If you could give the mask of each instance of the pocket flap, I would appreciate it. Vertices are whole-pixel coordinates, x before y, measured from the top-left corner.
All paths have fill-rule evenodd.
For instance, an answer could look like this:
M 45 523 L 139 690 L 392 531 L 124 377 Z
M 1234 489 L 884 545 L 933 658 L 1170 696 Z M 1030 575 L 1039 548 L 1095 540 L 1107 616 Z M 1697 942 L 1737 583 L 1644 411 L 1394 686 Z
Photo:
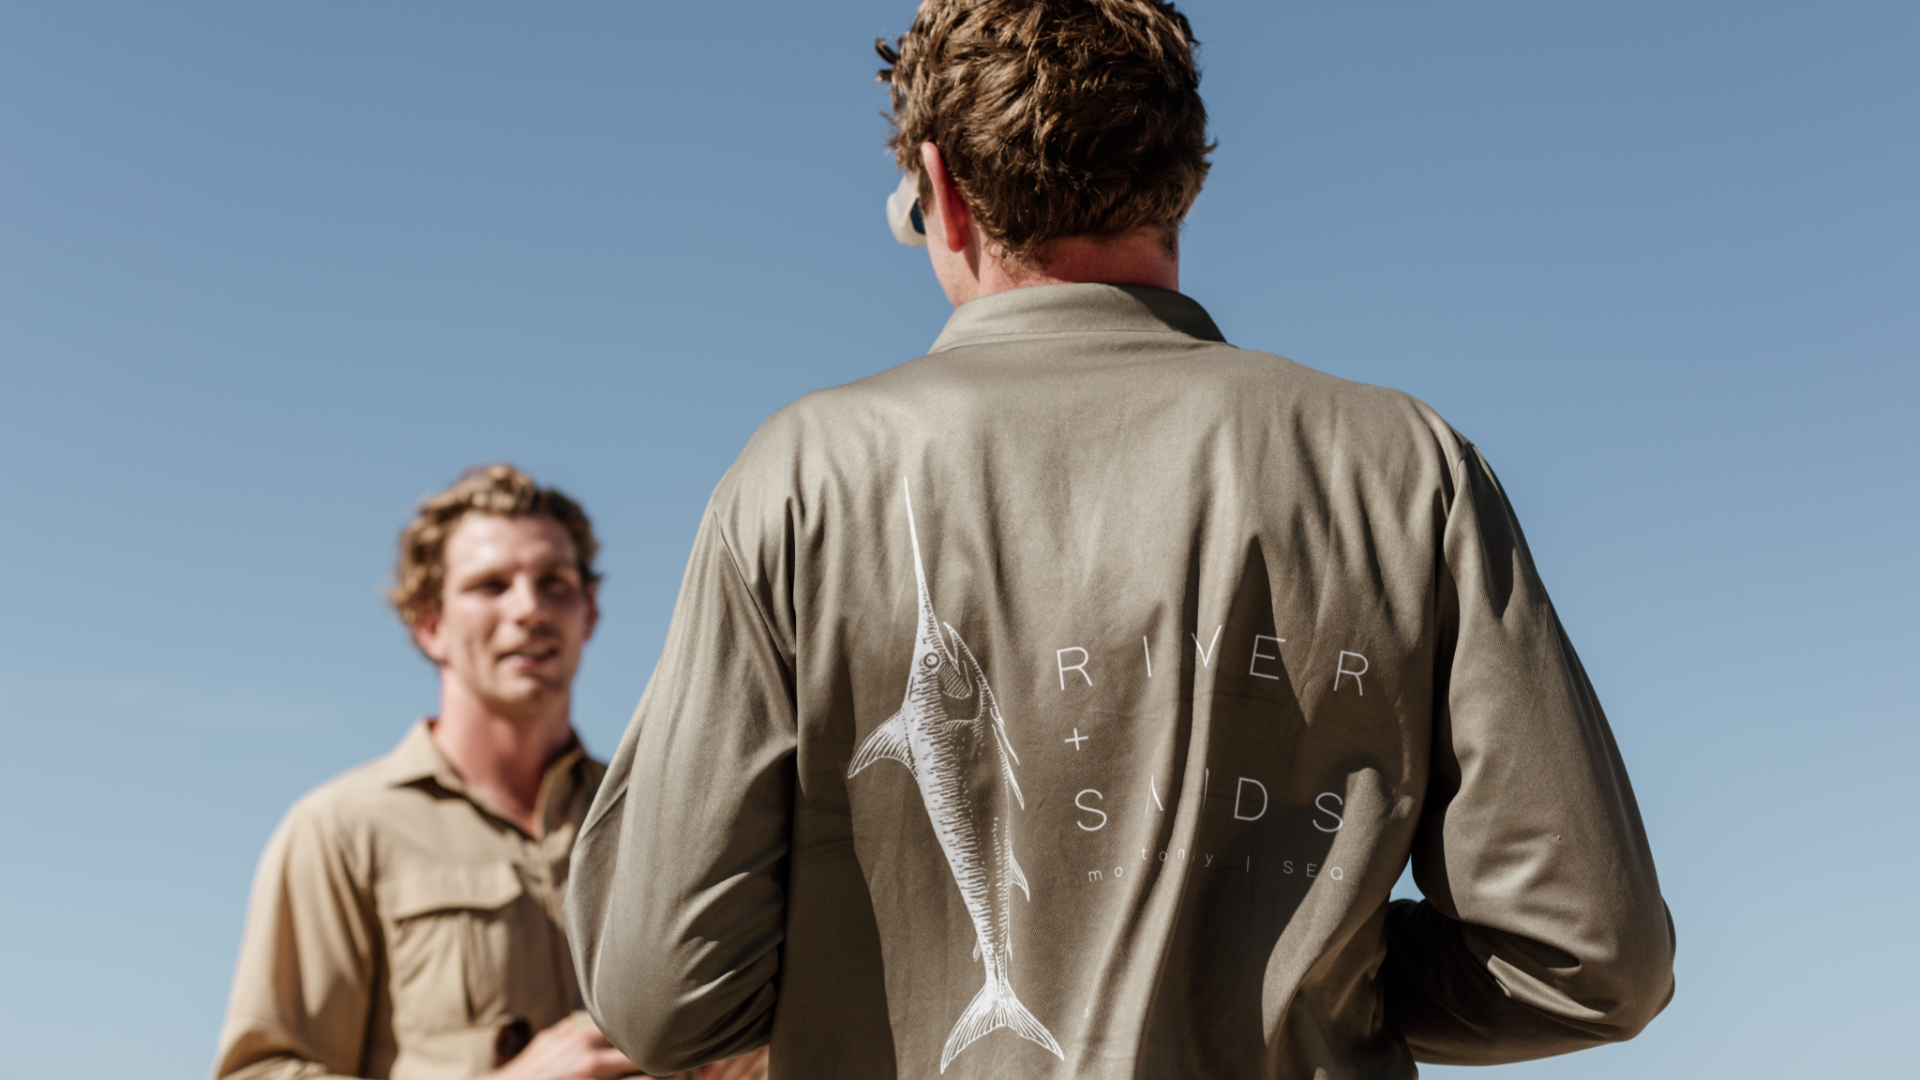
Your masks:
M 383 877 L 378 889 L 382 904 L 390 918 L 399 921 L 441 910 L 493 910 L 504 906 L 523 894 L 523 884 L 513 866 L 505 863 L 446 863 L 415 865 L 398 869 Z

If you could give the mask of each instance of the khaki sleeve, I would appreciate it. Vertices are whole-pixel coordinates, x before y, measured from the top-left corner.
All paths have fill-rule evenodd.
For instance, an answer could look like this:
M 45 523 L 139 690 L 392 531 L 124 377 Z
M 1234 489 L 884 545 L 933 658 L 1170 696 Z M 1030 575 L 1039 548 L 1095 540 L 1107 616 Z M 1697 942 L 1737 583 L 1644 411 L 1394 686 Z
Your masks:
M 1388 915 L 1387 1010 L 1420 1061 L 1449 1064 L 1490 1064 L 1535 1058 L 1633 1037 L 1662 1010 L 1673 994 L 1674 936 L 1629 780 L 1600 704 L 1540 582 L 1512 509 L 1486 463 L 1469 444 L 1454 474 L 1455 490 L 1446 525 L 1439 614 L 1442 628 L 1430 786 L 1411 857 L 1414 875 L 1427 900 L 1395 902 Z
M 770 1037 L 786 905 L 785 877 L 794 791 L 795 728 L 791 666 L 760 606 L 777 592 L 755 561 L 744 574 L 711 509 L 698 533 L 661 659 L 611 763 L 574 850 L 566 909 L 568 928 L 587 1006 L 608 1039 L 649 1074 L 675 1073 L 764 1046 Z
M 372 999 L 378 926 L 369 892 L 351 871 L 345 851 L 319 814 L 305 803 L 296 805 L 272 837 L 257 872 L 228 1011 L 221 1031 L 213 1077 L 252 1080 L 301 1080 L 357 1074 L 362 1066 Z

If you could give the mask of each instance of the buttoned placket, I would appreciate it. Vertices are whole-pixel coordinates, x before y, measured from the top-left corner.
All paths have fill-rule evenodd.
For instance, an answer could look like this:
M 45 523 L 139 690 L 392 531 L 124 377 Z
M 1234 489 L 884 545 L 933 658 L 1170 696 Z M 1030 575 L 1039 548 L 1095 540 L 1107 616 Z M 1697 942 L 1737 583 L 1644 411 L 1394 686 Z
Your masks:
M 578 797 L 582 787 L 577 781 L 576 771 L 585 754 L 576 741 L 574 748 L 544 774 L 536 799 L 535 816 L 541 825 L 541 837 L 529 839 L 534 848 L 540 879 L 541 898 L 555 927 L 564 927 L 563 890 L 555 871 L 556 865 L 569 857 L 573 839 L 566 820 L 569 804 Z M 559 951 L 554 956 L 554 985 L 567 985 L 575 979 L 569 958 Z
M 520 869 L 556 928 L 564 925 L 564 895 L 555 868 L 569 858 L 573 837 L 565 819 L 571 802 L 580 796 L 582 787 L 576 774 L 586 755 L 576 736 L 569 749 L 544 770 L 536 796 L 534 818 L 539 824 L 540 836 L 530 835 L 519 823 L 472 788 L 452 768 L 428 734 L 435 760 L 433 776 L 437 784 L 465 799 L 483 815 L 504 828 L 502 836 L 514 849 L 513 864 Z M 574 978 L 564 959 L 556 959 L 556 985 L 565 985 Z
M 580 796 L 583 787 L 577 774 L 586 753 L 576 738 L 572 746 L 543 772 L 533 814 L 541 835 L 531 835 L 516 821 L 463 782 L 441 755 L 435 781 L 470 802 L 480 813 L 502 827 L 501 837 L 514 848 L 513 860 L 557 930 L 564 926 L 563 891 L 557 878 L 556 865 L 569 858 L 573 838 L 566 815 L 572 801 Z M 575 978 L 569 958 L 560 949 L 553 952 L 553 986 L 572 985 Z

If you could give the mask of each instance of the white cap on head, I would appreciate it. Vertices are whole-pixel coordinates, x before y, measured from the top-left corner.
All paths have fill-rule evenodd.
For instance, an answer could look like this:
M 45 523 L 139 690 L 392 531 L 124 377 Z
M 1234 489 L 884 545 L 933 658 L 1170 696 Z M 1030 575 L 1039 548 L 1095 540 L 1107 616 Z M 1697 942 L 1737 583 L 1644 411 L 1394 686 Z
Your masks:
M 909 173 L 903 175 L 897 188 L 887 199 L 887 215 L 890 228 L 895 239 L 902 244 L 911 247 L 926 247 L 928 243 L 923 217 L 918 202 L 918 174 Z

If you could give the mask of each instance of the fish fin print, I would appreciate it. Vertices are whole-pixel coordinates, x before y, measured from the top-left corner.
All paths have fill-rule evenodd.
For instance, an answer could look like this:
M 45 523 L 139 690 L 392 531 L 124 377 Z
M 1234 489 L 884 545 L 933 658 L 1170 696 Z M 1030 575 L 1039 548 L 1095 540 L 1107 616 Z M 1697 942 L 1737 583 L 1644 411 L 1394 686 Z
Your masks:
M 981 956 L 981 948 L 978 938 L 976 937 L 972 953 L 972 959 L 977 962 Z
M 1030 887 L 1026 878 L 1013 853 L 1009 850 L 1008 859 L 1014 881 L 1021 889 L 1026 898 L 1031 901 Z
M 945 1072 L 952 1059 L 974 1041 L 991 1031 L 1005 1027 L 1052 1052 L 1064 1062 L 1064 1054 L 1052 1035 L 1016 998 L 1009 983 L 1003 979 L 990 977 L 987 983 L 973 1000 L 957 1023 L 946 1043 L 941 1064 L 941 1073 Z
M 1004 726 L 983 669 L 958 631 L 949 623 L 941 623 L 953 647 L 947 654 L 954 659 L 956 674 L 970 685 L 961 693 L 950 695 L 957 697 L 967 697 L 972 695 L 976 686 L 982 693 L 982 715 L 988 715 L 997 726 Z
M 895 714 L 871 733 L 850 764 L 847 775 L 849 779 L 879 759 L 892 759 L 906 765 L 911 771 L 914 767 L 907 735 L 904 712 Z
M 1006 730 L 1004 719 L 981 667 L 962 637 L 950 624 L 943 624 L 955 645 L 962 665 L 977 688 L 981 699 L 980 722 L 992 727 L 996 742 L 1005 756 L 1002 762 L 1004 778 L 1021 808 L 1025 809 L 1024 795 L 1018 784 L 1013 766 L 1020 762 Z
M 1012 761 L 1002 761 L 1002 770 L 1006 781 L 1020 808 L 1025 810 L 1024 796 L 1019 786 L 1014 772 L 1013 764 L 1018 761 L 1015 757 Z M 1009 755 L 1013 754 L 1012 749 L 1009 741 L 1003 730 L 995 728 L 999 742 Z

